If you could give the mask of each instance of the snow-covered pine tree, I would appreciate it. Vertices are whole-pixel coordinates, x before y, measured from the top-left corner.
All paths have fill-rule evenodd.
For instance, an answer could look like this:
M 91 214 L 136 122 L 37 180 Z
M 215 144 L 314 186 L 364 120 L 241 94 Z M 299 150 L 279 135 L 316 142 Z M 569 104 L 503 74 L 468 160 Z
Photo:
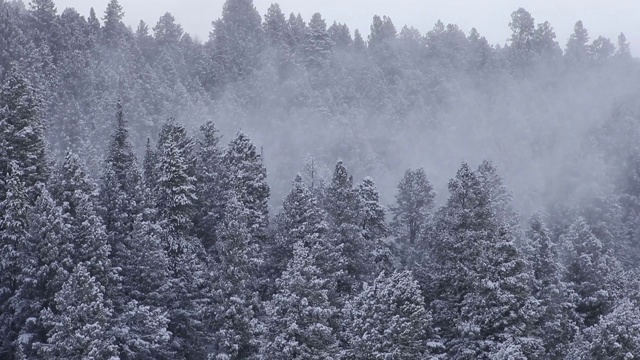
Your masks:
M 315 13 L 310 20 L 305 34 L 303 47 L 305 56 L 304 60 L 309 68 L 316 69 L 326 66 L 332 53 L 332 49 L 334 44 L 329 35 L 327 28 L 326 22 L 320 13 Z
M 561 238 L 561 243 L 564 249 L 564 260 L 567 265 L 563 278 L 578 297 L 574 297 L 576 309 L 585 327 L 595 325 L 601 317 L 609 313 L 613 305 L 615 295 L 611 286 L 613 282 L 611 277 L 617 272 L 619 264 L 610 254 L 609 250 L 603 246 L 602 242 L 592 233 L 584 219 L 579 217 Z
M 300 175 L 297 175 L 288 194 L 283 200 L 283 208 L 276 218 L 275 246 L 268 260 L 274 272 L 270 277 L 274 279 L 278 279 L 293 257 L 293 247 L 297 242 L 301 242 L 310 250 L 317 261 L 316 265 L 324 278 L 331 279 L 334 285 L 329 294 L 332 298 L 335 294 L 335 282 L 341 271 L 341 265 L 340 261 L 341 255 L 339 249 L 335 246 L 334 239 L 330 236 L 325 212 L 317 205 L 317 200 Z
M 293 257 L 293 247 L 296 242 L 302 241 L 309 236 L 314 235 L 325 238 L 328 232 L 328 227 L 325 219 L 325 215 L 318 206 L 316 199 L 303 181 L 302 177 L 298 174 L 294 180 L 289 192 L 283 200 L 282 210 L 276 217 L 276 228 L 275 243 L 269 257 L 273 270 L 272 279 L 277 279 L 282 272 L 286 269 L 287 264 Z M 306 244 L 310 247 L 314 244 Z
M 261 241 L 265 241 L 266 229 L 269 223 L 268 205 L 268 201 L 270 194 L 270 190 L 266 181 L 267 173 L 266 169 L 263 164 L 262 156 L 258 151 L 247 135 L 239 132 L 235 138 L 231 141 L 227 148 L 223 159 L 225 172 L 227 175 L 227 180 L 226 188 L 233 190 L 247 212 L 247 222 L 248 228 L 252 235 Z
M 431 292 L 435 325 L 441 328 L 449 356 L 454 359 L 467 359 L 494 356 L 525 356 L 521 354 L 535 354 L 541 351 L 541 341 L 530 336 L 531 318 L 537 310 L 535 300 L 529 294 L 530 279 L 523 259 L 515 247 L 513 235 L 508 227 L 500 226 L 494 215 L 490 198 L 479 177 L 467 164 L 463 163 L 456 176 L 449 184 L 450 197 L 445 206 L 436 213 L 435 228 L 429 239 Z
M 276 282 L 277 292 L 266 305 L 266 320 L 264 337 L 260 351 L 260 359 L 335 359 L 338 355 L 338 344 L 336 338 L 335 329 L 331 326 L 336 310 L 330 303 L 329 295 L 332 288 L 331 280 L 324 277 L 317 263 L 314 253 L 316 249 L 307 247 L 302 239 L 293 245 L 293 257 L 288 264 L 287 269 Z
M 491 207 L 497 222 L 510 226 L 513 232 L 519 230 L 519 225 L 520 219 L 518 213 L 513 209 L 512 202 L 512 196 L 510 192 L 504 184 L 502 179 L 496 167 L 492 162 L 485 160 L 478 167 L 477 173 L 483 187 L 488 194 L 491 203 Z
M 215 302 L 215 306 L 213 310 L 213 334 L 214 340 L 211 358 L 219 360 L 230 360 L 251 358 L 258 352 L 258 339 L 257 334 L 260 327 L 257 318 L 261 311 L 258 291 L 258 270 L 263 266 L 262 257 L 259 253 L 260 248 L 247 225 L 250 212 L 246 210 L 237 196 L 232 191 L 225 195 L 227 200 L 224 208 L 222 220 L 217 229 L 218 239 L 216 246 L 219 263 L 213 295 Z
M 146 143 L 145 153 L 143 161 L 143 182 L 148 190 L 154 190 L 156 185 L 155 176 L 156 154 L 152 147 L 150 138 L 147 138 Z
M 16 306 L 20 302 L 19 291 L 23 283 L 22 270 L 26 266 L 31 247 L 29 246 L 27 233 L 28 225 L 27 219 L 28 205 L 28 198 L 20 178 L 20 174 L 17 169 L 12 169 L 5 180 L 6 192 L 4 199 L 0 204 L 0 246 L 0 335 L 0 357 L 12 358 L 18 335 L 23 325 Z
M 96 211 L 97 193 L 95 184 L 87 175 L 77 155 L 68 151 L 60 168 L 53 178 L 50 186 L 59 206 L 62 206 L 62 219 L 64 226 L 62 237 L 63 244 L 67 244 L 73 248 L 71 263 L 66 265 L 69 273 L 76 265 L 83 264 L 93 277 L 99 280 L 101 285 L 110 290 L 110 285 L 116 285 L 118 281 L 118 275 L 111 262 L 111 249 L 104 226 Z
M 262 278 L 259 285 L 262 298 L 268 297 L 269 280 L 268 276 L 270 263 L 265 261 L 265 257 L 271 252 L 275 245 L 272 238 L 267 235 L 267 229 L 269 225 L 269 213 L 268 202 L 270 194 L 270 188 L 266 181 L 267 171 L 263 163 L 262 156 L 246 134 L 239 132 L 235 138 L 230 142 L 223 156 L 223 164 L 225 175 L 225 195 L 232 191 L 237 199 L 242 205 L 247 228 L 255 244 L 259 249 L 257 253 L 260 257 L 263 268 L 258 270 Z
M 545 351 L 545 358 L 552 359 L 563 359 L 566 355 L 566 347 L 571 341 L 578 329 L 576 322 L 578 318 L 575 312 L 575 305 L 570 301 L 571 294 L 565 283 L 561 280 L 564 269 L 561 264 L 556 245 L 551 241 L 549 234 L 539 214 L 535 214 L 530 221 L 530 225 L 526 233 L 525 255 L 532 277 L 531 294 L 539 303 L 539 313 L 536 320 L 534 333 L 543 340 Z
M 194 236 L 193 218 L 196 213 L 197 199 L 196 190 L 196 158 L 193 153 L 194 143 L 187 133 L 185 126 L 170 118 L 162 127 L 158 141 L 153 170 L 155 209 L 146 213 L 157 214 L 155 221 L 161 229 L 158 233 L 159 237 L 168 256 L 169 266 L 168 288 L 162 298 L 163 305 L 167 307 L 169 320 L 168 329 L 171 333 L 170 348 L 175 359 L 205 359 L 211 336 L 206 333 L 204 319 L 206 309 L 209 305 L 209 285 L 207 279 L 204 250 L 199 239 Z M 156 256 L 153 261 L 165 261 Z
M 163 359 L 175 357 L 176 353 L 170 349 L 169 342 L 172 334 L 168 330 L 170 319 L 166 309 L 175 305 L 171 285 L 170 260 L 163 246 L 161 239 L 162 228 L 144 219 L 144 215 L 138 215 L 132 231 L 124 240 L 117 264 L 120 269 L 121 281 L 119 288 L 118 298 L 114 301 L 114 308 L 117 312 L 115 317 L 117 325 L 114 330 L 119 352 L 123 358 L 150 359 Z
M 110 321 L 113 315 L 110 303 L 105 298 L 105 289 L 95 277 L 91 276 L 90 271 L 84 265 L 80 264 L 75 267 L 68 280 L 56 295 L 54 308 L 47 308 L 43 310 L 43 319 L 46 325 L 52 329 L 47 334 L 47 343 L 40 345 L 38 353 L 42 358 L 53 359 L 104 359 L 113 360 L 118 359 L 117 348 Z
M 215 228 L 222 216 L 221 212 L 224 205 L 224 200 L 222 196 L 224 192 L 224 185 L 223 152 L 220 146 L 220 137 L 218 130 L 213 122 L 208 122 L 200 127 L 201 136 L 198 140 L 197 161 L 197 193 L 199 210 L 196 219 L 196 232 L 206 249 L 213 248 L 215 241 Z
M 74 244 L 63 242 L 63 234 L 64 228 L 62 211 L 45 188 L 41 193 L 33 207 L 28 211 L 28 233 L 30 250 L 25 262 L 25 266 L 22 270 L 23 281 L 20 287 L 19 320 L 23 327 L 19 336 L 19 342 L 23 355 L 27 358 L 37 358 L 37 346 L 33 345 L 46 342 L 47 325 L 43 322 L 41 311 L 46 308 L 53 308 L 55 303 L 55 296 L 62 288 L 73 268 L 73 260 Z
M 363 235 L 363 230 L 360 223 L 360 204 L 357 190 L 353 185 L 353 181 L 342 161 L 337 161 L 332 180 L 326 191 L 325 202 L 329 222 L 330 234 L 335 240 L 340 255 L 339 262 L 342 268 L 341 276 L 337 285 L 340 296 L 345 298 L 359 292 L 359 288 L 362 282 L 371 277 L 370 269 L 372 269 L 373 259 L 369 246 Z
M 4 198 L 6 190 L 5 183 L 11 168 L 18 172 L 29 198 L 31 204 L 38 196 L 39 183 L 44 184 L 47 179 L 48 169 L 45 156 L 44 125 L 39 107 L 40 101 L 34 88 L 14 63 L 0 89 L 0 176 L 0 201 Z
M 123 245 L 124 239 L 131 234 L 136 216 L 140 213 L 143 200 L 141 196 L 141 177 L 138 167 L 137 159 L 131 142 L 129 138 L 129 131 L 123 108 L 122 100 L 118 100 L 116 104 L 116 128 L 108 149 L 100 191 L 100 201 L 103 221 L 110 240 L 113 256 L 118 257 L 118 253 Z
M 157 157 L 154 170 L 155 184 L 154 193 L 159 220 L 168 233 L 168 251 L 173 254 L 180 254 L 193 245 L 190 241 L 193 230 L 193 217 L 195 213 L 196 195 L 195 158 L 193 154 L 193 141 L 188 135 L 184 126 L 173 119 L 169 119 L 162 127 L 156 151 Z
M 569 349 L 568 354 L 565 358 L 569 360 L 602 359 L 632 359 L 636 357 L 640 348 L 640 312 L 637 304 L 628 299 L 621 299 L 613 308 L 611 312 L 600 319 L 599 323 L 586 329 L 578 336 Z
M 441 346 L 435 336 L 432 326 L 431 316 L 427 309 L 419 287 L 409 270 L 386 275 L 383 271 L 373 283 L 365 287 L 360 294 L 351 299 L 344 309 L 346 325 L 346 330 L 343 335 L 348 343 L 345 359 L 422 359 L 429 358 L 433 351 Z
M 220 84 L 225 84 L 245 78 L 253 72 L 257 67 L 258 56 L 262 50 L 264 39 L 264 33 L 261 25 L 261 17 L 254 5 L 252 0 L 226 0 L 222 12 L 222 18 L 214 21 L 214 29 L 210 34 L 208 45 L 211 59 L 215 73 L 210 75 L 212 80 Z
M 434 205 L 435 194 L 423 168 L 410 169 L 405 172 L 397 187 L 398 191 L 395 196 L 396 202 L 390 209 L 393 216 L 390 228 L 398 247 L 397 251 L 399 258 L 401 264 L 408 265 L 416 256 L 416 246 L 419 242 L 419 237 L 423 234 L 427 227 L 431 211 Z
M 371 256 L 373 260 L 373 268 L 368 271 L 372 274 L 379 273 L 384 270 L 388 272 L 392 270 L 393 266 L 393 256 L 388 245 L 383 240 L 390 234 L 386 222 L 386 214 L 384 209 L 380 204 L 380 196 L 374 182 L 370 177 L 366 177 L 358 186 L 357 190 L 360 206 L 360 223 L 363 230 L 363 235 L 371 252 Z

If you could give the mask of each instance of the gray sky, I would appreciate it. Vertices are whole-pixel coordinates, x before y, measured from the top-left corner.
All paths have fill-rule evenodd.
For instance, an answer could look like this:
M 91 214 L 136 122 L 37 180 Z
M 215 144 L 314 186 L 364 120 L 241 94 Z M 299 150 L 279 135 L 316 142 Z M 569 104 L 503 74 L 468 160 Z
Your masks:
M 314 12 L 320 12 L 330 25 L 334 21 L 347 23 L 352 31 L 358 27 L 366 38 L 373 15 L 389 15 L 399 31 L 405 24 L 416 27 L 423 33 L 431 29 L 439 18 L 445 23 L 454 23 L 467 33 L 473 26 L 493 44 L 503 44 L 510 34 L 508 26 L 511 12 L 522 6 L 532 13 L 537 22 L 550 21 L 555 29 L 559 41 L 563 48 L 576 20 L 582 20 L 592 39 L 600 35 L 609 37 L 615 42 L 619 33 L 624 32 L 636 56 L 640 55 L 640 27 L 637 22 L 640 17 L 640 1 L 635 0 L 429 0 L 278 0 L 284 13 L 300 12 L 307 21 Z M 153 26 L 161 15 L 168 11 L 172 13 L 187 32 L 205 41 L 211 28 L 211 21 L 220 17 L 224 0 L 119 0 L 125 11 L 125 22 L 135 28 L 140 18 Z M 88 14 L 89 8 L 94 7 L 100 18 L 109 0 L 57 0 L 59 13 L 66 7 L 73 7 L 83 14 Z M 274 0 L 253 0 L 262 15 Z

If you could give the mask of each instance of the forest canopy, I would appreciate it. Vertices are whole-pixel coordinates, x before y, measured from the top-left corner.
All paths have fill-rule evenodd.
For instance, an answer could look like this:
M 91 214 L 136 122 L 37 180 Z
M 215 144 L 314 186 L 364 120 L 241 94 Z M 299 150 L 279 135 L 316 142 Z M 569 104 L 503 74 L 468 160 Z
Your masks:
M 366 38 L 347 24 L 326 22 L 319 12 L 308 19 L 294 13 L 286 16 L 276 3 L 261 15 L 250 0 L 227 0 L 206 42 L 188 35 L 169 12 L 152 25 L 141 21 L 134 30 L 123 23 L 125 9 L 115 0 L 88 15 L 57 7 L 53 0 L 0 1 L 0 359 L 630 359 L 640 355 L 639 267 L 640 253 L 640 65 L 622 32 L 616 40 L 591 35 L 580 20 L 566 44 L 558 44 L 552 25 L 519 8 L 505 22 L 512 34 L 504 44 L 490 44 L 481 34 L 438 21 L 426 34 L 411 26 L 396 26 L 388 16 L 374 16 Z

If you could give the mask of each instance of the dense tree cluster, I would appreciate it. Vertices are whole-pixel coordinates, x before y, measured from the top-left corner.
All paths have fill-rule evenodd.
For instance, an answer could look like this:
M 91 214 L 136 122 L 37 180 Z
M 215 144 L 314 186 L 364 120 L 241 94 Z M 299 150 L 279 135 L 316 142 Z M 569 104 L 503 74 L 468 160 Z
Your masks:
M 492 46 L 474 30 L 467 36 L 457 26 L 438 23 L 425 36 L 406 26 L 399 31 L 388 16 L 374 17 L 368 41 L 342 23 L 328 25 L 318 12 L 307 23 L 299 14 L 286 17 L 275 3 L 262 18 L 250 0 L 228 0 L 205 45 L 190 37 L 168 12 L 152 29 L 142 21 L 135 32 L 123 24 L 124 9 L 111 0 L 101 20 L 92 9 L 87 19 L 70 8 L 59 14 L 52 0 L 34 0 L 28 3 L 0 0 L 0 359 L 631 359 L 640 355 L 640 262 L 640 107 L 625 99 L 591 135 L 589 152 L 597 151 L 613 187 L 579 197 L 559 196 L 526 222 L 494 163 L 477 158 L 477 167 L 462 162 L 439 202 L 430 169 L 413 168 L 393 176 L 399 180 L 393 205 L 386 206 L 373 179 L 357 175 L 379 160 L 394 137 L 420 127 L 455 129 L 455 121 L 444 123 L 467 86 L 486 93 L 487 107 L 498 107 L 495 96 L 518 85 L 534 93 L 574 84 L 596 87 L 608 76 L 636 79 L 637 65 L 622 34 L 616 46 L 603 36 L 590 43 L 586 27 L 579 21 L 563 52 L 549 23 L 537 24 L 524 8 L 514 12 L 509 25 L 514 33 L 505 47 Z M 311 148 L 332 137 L 323 161 L 309 158 L 278 204 L 268 181 L 265 152 L 240 130 L 225 144 L 220 128 L 245 124 L 260 113 L 266 120 L 250 125 L 260 137 L 286 129 L 317 131 L 318 143 L 303 144 Z M 337 138 L 355 130 L 381 123 L 388 125 L 386 137 L 369 139 L 367 131 Z M 536 134 L 528 145 L 543 151 L 554 139 Z M 296 171 L 284 160 L 274 165 L 276 178 Z M 297 140 L 292 136 L 264 150 L 282 152 Z M 491 131 L 501 126 L 479 118 L 475 130 Z M 344 153 L 350 161 L 338 160 L 329 171 L 327 158 Z M 499 118 L 505 109 L 493 108 Z

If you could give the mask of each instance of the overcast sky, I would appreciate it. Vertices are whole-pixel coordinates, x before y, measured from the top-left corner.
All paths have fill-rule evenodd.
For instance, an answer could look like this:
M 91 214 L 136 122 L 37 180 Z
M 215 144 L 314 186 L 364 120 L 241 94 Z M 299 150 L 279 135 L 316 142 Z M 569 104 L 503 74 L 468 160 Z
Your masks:
M 473 26 L 493 44 L 503 44 L 510 34 L 508 26 L 511 12 L 522 6 L 532 13 L 537 22 L 550 21 L 556 31 L 559 41 L 563 47 L 577 20 L 582 20 L 592 39 L 600 35 L 610 37 L 615 44 L 618 33 L 624 32 L 636 56 L 640 55 L 640 0 L 429 0 L 281 0 L 277 1 L 285 13 L 300 12 L 307 21 L 314 12 L 320 12 L 330 25 L 334 21 L 347 23 L 352 31 L 358 27 L 366 38 L 373 15 L 386 15 L 391 17 L 398 30 L 405 24 L 416 27 L 423 33 L 431 29 L 439 18 L 445 23 L 454 23 L 467 33 Z M 205 41 L 211 28 L 211 21 L 220 17 L 224 0 L 119 0 L 125 11 L 125 22 L 135 28 L 141 18 L 153 26 L 161 15 L 168 11 L 172 13 L 187 32 Z M 57 0 L 59 13 L 66 7 L 73 7 L 83 14 L 87 15 L 90 7 L 94 7 L 98 14 L 102 14 L 109 0 Z M 273 0 L 253 0 L 260 13 L 264 14 Z

